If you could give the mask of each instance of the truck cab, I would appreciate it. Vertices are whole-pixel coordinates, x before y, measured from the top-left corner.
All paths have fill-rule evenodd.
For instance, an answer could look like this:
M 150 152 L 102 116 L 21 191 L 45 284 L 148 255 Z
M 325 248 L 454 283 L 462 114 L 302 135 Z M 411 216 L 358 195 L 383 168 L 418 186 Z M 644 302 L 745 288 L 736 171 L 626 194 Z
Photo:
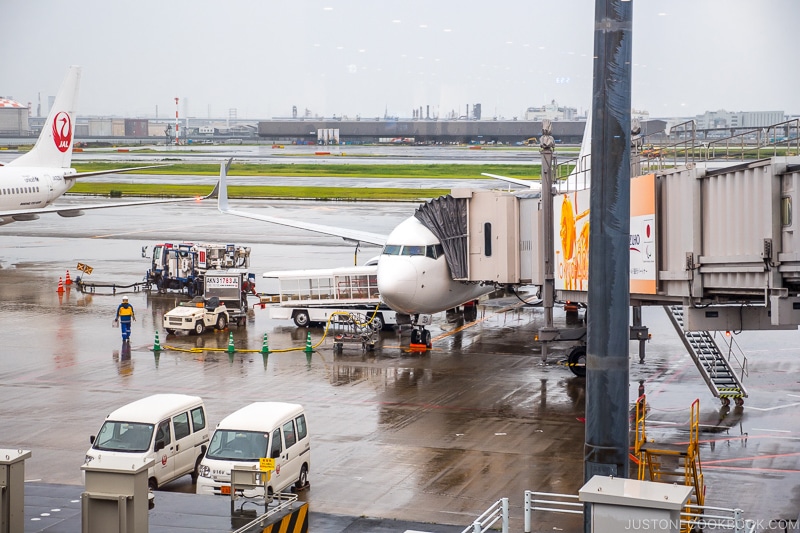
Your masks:
M 204 294 L 180 305 L 165 314 L 163 318 L 163 327 L 168 334 L 173 334 L 179 331 L 193 332 L 199 335 L 210 328 L 224 329 L 231 323 L 241 326 L 245 324 L 248 308 L 247 298 L 249 293 L 255 294 L 255 276 L 241 269 L 230 269 L 226 270 L 208 270 L 204 276 Z

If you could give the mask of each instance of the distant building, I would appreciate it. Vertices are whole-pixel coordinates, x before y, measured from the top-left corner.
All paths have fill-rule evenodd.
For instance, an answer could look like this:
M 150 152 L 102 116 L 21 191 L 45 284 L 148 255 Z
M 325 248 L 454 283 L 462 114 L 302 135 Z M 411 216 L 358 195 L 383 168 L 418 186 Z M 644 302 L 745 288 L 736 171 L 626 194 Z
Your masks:
M 541 107 L 528 107 L 524 116 L 524 120 L 529 121 L 541 121 L 547 119 L 553 121 L 573 121 L 577 119 L 577 109 L 569 107 L 559 107 L 554 99 L 551 103 Z
M 730 129 L 761 128 L 777 124 L 787 119 L 784 111 L 763 111 L 741 112 L 728 112 L 724 110 L 717 111 L 707 111 L 702 115 L 697 115 L 695 118 L 697 129 L 730 128 Z
M 6 98 L 0 97 L 0 135 L 17 136 L 27 136 L 31 134 L 29 123 L 30 108 L 10 98 Z

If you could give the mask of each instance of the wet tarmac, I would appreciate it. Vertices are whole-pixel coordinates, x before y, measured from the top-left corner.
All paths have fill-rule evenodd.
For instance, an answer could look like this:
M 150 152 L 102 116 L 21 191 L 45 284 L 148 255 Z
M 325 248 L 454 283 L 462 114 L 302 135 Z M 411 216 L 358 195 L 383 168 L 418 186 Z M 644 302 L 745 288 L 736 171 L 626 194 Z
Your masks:
M 288 321 L 271 321 L 266 310 L 254 309 L 244 328 L 231 327 L 237 353 L 227 354 L 229 332 L 210 332 L 200 336 L 167 336 L 160 327 L 161 317 L 180 297 L 128 292 L 137 317 L 129 350 L 110 324 L 123 291 L 56 292 L 59 277 L 78 276 L 77 262 L 92 266 L 91 281 L 127 284 L 141 281 L 149 265 L 141 250 L 162 241 L 229 242 L 253 247 L 251 270 L 259 275 L 265 270 L 352 265 L 354 249 L 344 241 L 221 215 L 214 206 L 187 204 L 95 211 L 74 220 L 50 216 L 0 227 L 0 351 L 0 447 L 30 449 L 25 478 L 38 484 L 81 485 L 81 466 L 90 439 L 108 412 L 132 400 L 163 391 L 203 396 L 212 427 L 227 414 L 254 400 L 278 400 L 302 403 L 307 409 L 312 440 L 311 490 L 301 494 L 312 512 L 465 526 L 502 496 L 511 499 L 512 531 L 522 531 L 524 489 L 573 494 L 583 485 L 584 381 L 559 364 L 557 353 L 543 366 L 533 336 L 544 320 L 540 309 L 516 307 L 513 296 L 482 303 L 474 325 L 438 315 L 432 328 L 435 349 L 423 355 L 402 348 L 409 339 L 385 331 L 374 354 L 348 347 L 338 356 L 327 339 L 309 356 L 303 350 L 307 332 Z M 653 335 L 644 364 L 638 364 L 637 345 L 631 344 L 631 401 L 643 386 L 649 401 L 648 436 L 660 442 L 687 441 L 690 404 L 699 397 L 701 409 L 701 455 L 707 487 L 706 505 L 743 508 L 748 519 L 796 518 L 800 509 L 799 332 L 745 333 L 737 337 L 749 358 L 748 397 L 743 408 L 722 409 L 706 387 L 660 307 L 645 309 L 644 320 Z M 411 204 L 377 203 L 248 201 L 236 207 L 268 210 L 273 215 L 386 232 L 413 212 Z M 538 514 L 536 531 L 582 531 L 582 522 L 566 515 Z M 194 488 L 187 476 L 163 487 L 164 492 L 191 493 Z M 260 355 L 264 332 L 272 350 L 296 347 L 297 351 Z M 163 344 L 184 350 L 151 351 L 157 329 Z M 378 248 L 361 248 L 358 263 L 378 253 Z M 314 345 L 322 338 L 322 328 L 310 328 Z M 564 314 L 556 311 L 557 323 L 564 324 Z M 215 348 L 201 353 L 192 348 Z

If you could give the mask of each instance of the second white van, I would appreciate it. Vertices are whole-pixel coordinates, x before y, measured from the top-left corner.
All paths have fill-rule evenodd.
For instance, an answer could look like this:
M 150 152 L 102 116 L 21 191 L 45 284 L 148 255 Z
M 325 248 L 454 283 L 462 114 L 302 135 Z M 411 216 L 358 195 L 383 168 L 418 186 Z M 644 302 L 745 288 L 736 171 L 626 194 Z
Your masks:
M 197 494 L 230 495 L 232 466 L 258 467 L 260 458 L 274 458 L 275 468 L 266 484 L 264 497 L 269 497 L 291 486 L 302 488 L 307 485 L 310 468 L 310 439 L 306 417 L 303 407 L 298 404 L 278 402 L 255 402 L 225 417 L 218 425 L 214 432 L 205 455 L 199 467 L 196 489 Z M 256 494 L 245 494 L 252 497 Z
M 86 454 L 86 464 L 95 461 L 101 462 L 105 456 L 121 456 L 136 459 L 154 458 L 155 464 L 148 470 L 148 484 L 151 491 L 166 483 L 187 474 L 191 474 L 193 482 L 197 477 L 197 471 L 209 440 L 205 409 L 201 398 L 182 394 L 157 394 L 130 403 L 110 413 L 96 436 L 90 436 L 91 447 Z

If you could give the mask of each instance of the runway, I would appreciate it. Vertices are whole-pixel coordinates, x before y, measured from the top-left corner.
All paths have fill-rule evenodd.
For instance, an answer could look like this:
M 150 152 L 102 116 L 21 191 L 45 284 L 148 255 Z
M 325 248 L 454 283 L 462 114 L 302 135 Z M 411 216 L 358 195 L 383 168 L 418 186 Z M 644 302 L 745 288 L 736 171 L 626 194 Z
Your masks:
M 396 332 L 384 332 L 374 355 L 351 349 L 335 357 L 327 340 L 309 357 L 302 351 L 260 355 L 264 332 L 272 349 L 304 346 L 307 331 L 269 318 L 266 310 L 254 309 L 245 328 L 231 328 L 238 353 L 226 354 L 229 331 L 166 340 L 160 316 L 176 304 L 178 297 L 128 293 L 137 316 L 129 353 L 110 324 L 122 293 L 81 294 L 74 289 L 60 296 L 55 289 L 68 268 L 74 279 L 78 262 L 92 266 L 92 281 L 140 282 L 150 262 L 140 252 L 161 241 L 229 242 L 253 247 L 251 269 L 259 277 L 266 270 L 352 265 L 354 248 L 341 240 L 224 216 L 214 206 L 189 203 L 96 211 L 72 220 L 50 216 L 0 227 L 0 343 L 3 363 L 0 369 L 0 447 L 30 449 L 25 478 L 38 484 L 81 485 L 80 467 L 90 440 L 109 411 L 128 402 L 157 392 L 181 392 L 204 397 L 211 426 L 239 407 L 256 400 L 293 401 L 306 406 L 312 438 L 311 490 L 302 495 L 312 512 L 391 519 L 465 527 L 500 497 L 510 497 L 514 531 L 521 531 L 524 489 L 575 494 L 583 483 L 584 382 L 555 362 L 543 366 L 534 334 L 544 321 L 540 309 L 516 307 L 514 298 L 482 302 L 477 323 L 469 325 L 438 315 L 432 328 L 435 348 L 428 354 L 408 353 Z M 748 519 L 796 518 L 800 507 L 798 346 L 798 331 L 744 333 L 737 338 L 749 358 L 748 398 L 743 408 L 723 410 L 707 389 L 660 307 L 644 311 L 644 321 L 653 335 L 644 365 L 638 363 L 636 344 L 631 346 L 631 403 L 643 384 L 649 402 L 648 435 L 660 441 L 686 441 L 690 402 L 700 398 L 703 469 L 708 487 L 706 505 L 743 508 Z M 413 212 L 414 205 L 386 203 L 242 201 L 236 206 L 314 222 L 386 232 Z M 539 531 L 580 531 L 583 521 L 560 515 L 539 515 Z M 214 347 L 218 352 L 151 351 L 156 329 L 165 344 L 185 348 Z M 192 493 L 194 489 L 188 476 L 163 487 L 166 492 Z M 359 264 L 380 250 L 360 249 Z M 321 328 L 310 328 L 315 343 L 323 336 Z

